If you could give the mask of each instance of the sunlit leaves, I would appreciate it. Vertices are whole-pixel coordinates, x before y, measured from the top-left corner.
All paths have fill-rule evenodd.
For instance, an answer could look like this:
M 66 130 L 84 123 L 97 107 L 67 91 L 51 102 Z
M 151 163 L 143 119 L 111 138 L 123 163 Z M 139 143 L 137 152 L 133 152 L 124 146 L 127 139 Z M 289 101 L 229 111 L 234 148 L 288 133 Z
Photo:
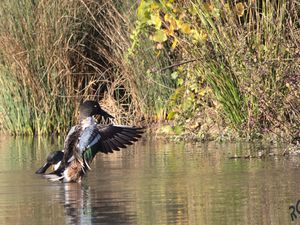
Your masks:
M 182 78 L 178 78 L 177 81 L 177 85 L 179 86 L 183 85 L 184 81 Z
M 211 3 L 205 3 L 204 2 L 203 7 L 206 13 L 212 15 L 214 17 L 219 17 L 220 15 L 220 9 Z
M 171 78 L 175 80 L 175 78 L 176 80 L 178 76 L 178 72 L 176 71 L 171 74 Z
M 178 41 L 178 40 L 179 39 L 175 38 L 174 39 L 171 46 L 172 49 L 175 49 L 177 45 Z
M 203 5 L 205 10 L 208 12 L 213 12 L 214 8 L 213 4 L 208 3 L 204 3 Z
M 146 0 L 141 0 L 140 4 L 137 11 L 137 17 L 140 22 L 143 23 L 147 22 L 150 18 L 150 9 L 149 11 L 151 4 L 152 3 Z
M 156 0 L 141 0 L 140 4 L 138 8 L 137 15 L 138 20 L 136 23 L 136 27 L 131 36 L 132 41 L 132 45 L 137 46 L 139 37 L 142 33 L 147 35 L 149 39 L 157 43 L 156 46 L 158 50 L 163 48 L 162 42 L 170 41 L 171 45 L 171 49 L 175 49 L 180 43 L 183 39 L 187 39 L 188 42 L 195 44 L 202 41 L 206 40 L 206 34 L 201 31 L 191 19 L 191 14 L 188 10 L 182 9 L 178 3 L 174 1 L 170 0 L 154 1 Z M 211 8 L 212 12 L 215 12 L 214 6 L 206 6 Z M 133 52 L 133 46 L 129 49 Z
M 191 32 L 191 33 L 193 37 L 192 39 L 193 43 L 196 43 L 204 41 L 207 39 L 207 35 L 204 31 L 199 29 L 197 30 L 193 29 Z
M 151 40 L 156 41 L 154 42 L 158 42 L 160 43 L 166 41 L 168 39 L 166 33 L 162 30 L 158 30 L 151 36 Z
M 245 8 L 243 3 L 239 2 L 241 3 L 237 3 L 235 6 L 235 11 L 238 16 L 241 17 L 244 15 Z
M 170 14 L 165 14 L 164 18 L 165 24 L 167 28 L 167 31 L 168 35 L 173 36 L 174 36 L 174 31 L 177 30 L 178 30 L 177 22 L 175 18 Z
M 221 4 L 217 4 L 217 2 L 208 2 L 195 4 L 186 9 L 181 7 L 182 6 L 179 2 L 171 0 L 163 0 L 159 1 L 151 0 L 141 0 L 138 8 L 137 15 L 138 19 L 136 29 L 132 33 L 131 37 L 133 41 L 133 45 L 137 45 L 137 40 L 140 34 L 145 34 L 154 42 L 156 42 L 155 46 L 160 43 L 163 43 L 169 41 L 173 50 L 179 46 L 182 41 L 194 44 L 203 43 L 208 39 L 207 28 L 213 22 L 212 19 L 220 19 L 223 15 L 227 16 L 233 13 L 239 17 L 242 17 L 245 13 L 245 5 L 242 1 L 231 5 L 229 3 Z M 200 11 L 207 18 L 212 18 L 210 19 L 198 20 Z M 160 44 L 158 49 L 161 49 L 165 46 Z M 205 27 L 205 29 L 201 28 Z
M 154 26 L 157 30 L 161 28 L 162 22 L 160 18 L 159 13 L 154 13 L 156 14 L 151 14 L 150 19 L 149 21 L 148 19 L 148 25 L 154 25 Z
M 180 23 L 180 26 L 179 27 L 182 32 L 182 33 L 186 34 L 190 34 L 191 32 L 191 28 L 189 24 L 185 23 Z
M 224 10 L 226 13 L 230 12 L 230 7 L 228 3 L 227 3 L 225 4 L 224 5 Z

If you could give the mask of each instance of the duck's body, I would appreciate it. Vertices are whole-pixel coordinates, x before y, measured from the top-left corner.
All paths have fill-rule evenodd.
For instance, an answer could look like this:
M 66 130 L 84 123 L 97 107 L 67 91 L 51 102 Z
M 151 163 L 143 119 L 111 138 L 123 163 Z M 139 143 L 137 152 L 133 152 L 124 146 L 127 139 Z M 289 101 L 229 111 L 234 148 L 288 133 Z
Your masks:
M 81 119 L 79 124 L 72 127 L 69 132 L 65 140 L 63 158 L 61 159 L 59 168 L 53 172 L 45 176 L 52 180 L 60 180 L 66 182 L 80 182 L 82 178 L 90 168 L 90 164 L 97 153 L 100 152 L 107 153 L 120 150 L 120 148 L 124 148 L 128 145 L 130 145 L 139 138 L 143 132 L 142 128 L 117 125 L 99 125 L 93 117 L 98 112 L 88 113 L 84 114 L 81 106 Z M 44 173 L 49 166 L 45 169 L 39 169 L 36 173 Z M 96 102 L 95 108 L 99 106 Z M 111 116 L 109 114 L 105 114 Z

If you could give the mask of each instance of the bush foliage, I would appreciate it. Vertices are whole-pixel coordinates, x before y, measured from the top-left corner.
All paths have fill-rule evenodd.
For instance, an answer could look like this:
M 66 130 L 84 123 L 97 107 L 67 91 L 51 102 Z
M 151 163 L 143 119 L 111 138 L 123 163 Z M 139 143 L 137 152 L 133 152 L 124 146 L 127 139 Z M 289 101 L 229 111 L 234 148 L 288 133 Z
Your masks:
M 193 134 L 196 138 L 205 139 L 212 135 L 223 137 L 234 133 L 238 136 L 248 138 L 259 137 L 264 134 L 288 135 L 292 136 L 299 131 L 300 114 L 299 99 L 300 91 L 299 87 L 300 79 L 299 56 L 299 25 L 300 5 L 293 1 L 272 1 L 266 0 L 250 1 L 202 1 L 198 0 L 180 1 L 167 0 L 163 1 L 142 0 L 139 6 L 136 29 L 133 33 L 133 43 L 130 53 L 138 44 L 141 36 L 145 36 L 152 40 L 158 51 L 166 51 L 172 56 L 174 67 L 170 67 L 170 77 L 177 80 L 177 88 L 169 99 L 168 118 L 173 119 L 185 129 L 188 135 Z

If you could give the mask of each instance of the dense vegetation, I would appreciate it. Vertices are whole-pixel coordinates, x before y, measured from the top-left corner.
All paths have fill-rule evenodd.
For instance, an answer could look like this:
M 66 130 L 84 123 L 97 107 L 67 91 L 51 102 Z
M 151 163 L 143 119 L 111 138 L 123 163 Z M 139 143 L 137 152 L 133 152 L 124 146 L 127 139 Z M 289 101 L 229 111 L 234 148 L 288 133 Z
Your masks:
M 134 121 L 134 114 L 140 114 L 142 105 L 139 101 L 137 90 L 136 78 L 137 74 L 132 70 L 133 66 L 128 66 L 124 59 L 126 52 L 130 45 L 128 24 L 130 16 L 126 17 L 118 12 L 130 10 L 126 5 L 117 5 L 110 1 L 83 1 L 73 0 L 35 1 L 29 0 L 13 1 L 5 0 L 0 3 L 1 24 L 0 29 L 0 77 L 1 87 L 0 95 L 1 129 L 14 134 L 45 134 L 54 132 L 59 133 L 70 127 L 70 123 L 74 123 L 79 102 L 86 98 L 99 100 L 104 99 L 103 104 L 111 113 L 118 116 L 117 120 Z
M 191 0 L 184 1 L 164 0 L 145 0 L 120 3 L 119 1 L 68 1 L 64 0 L 42 1 L 33 1 L 29 0 L 13 1 L 3 0 L 0 4 L 0 14 L 3 21 L 0 26 L 0 81 L 3 87 L 0 91 L 0 121 L 2 130 L 15 134 L 38 134 L 64 131 L 76 118 L 75 111 L 80 101 L 87 98 L 101 100 L 102 105 L 117 117 L 117 122 L 128 123 L 169 121 L 170 126 L 162 125 L 160 131 L 178 134 L 199 140 L 216 139 L 228 139 L 238 137 L 249 138 L 257 138 L 268 135 L 291 138 L 299 131 L 300 119 L 300 4 L 296 1 L 245 0 L 239 1 L 213 0 L 209 1 Z

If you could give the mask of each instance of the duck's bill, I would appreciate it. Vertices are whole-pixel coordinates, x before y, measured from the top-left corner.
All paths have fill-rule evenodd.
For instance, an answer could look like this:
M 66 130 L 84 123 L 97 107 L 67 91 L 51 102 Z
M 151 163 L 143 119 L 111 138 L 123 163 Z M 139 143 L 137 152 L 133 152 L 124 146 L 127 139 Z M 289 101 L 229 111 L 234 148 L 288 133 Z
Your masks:
M 38 174 L 44 174 L 51 165 L 50 163 L 46 163 L 34 173 Z
M 101 115 L 106 119 L 110 118 L 114 119 L 114 117 L 102 109 L 101 110 L 100 116 Z

